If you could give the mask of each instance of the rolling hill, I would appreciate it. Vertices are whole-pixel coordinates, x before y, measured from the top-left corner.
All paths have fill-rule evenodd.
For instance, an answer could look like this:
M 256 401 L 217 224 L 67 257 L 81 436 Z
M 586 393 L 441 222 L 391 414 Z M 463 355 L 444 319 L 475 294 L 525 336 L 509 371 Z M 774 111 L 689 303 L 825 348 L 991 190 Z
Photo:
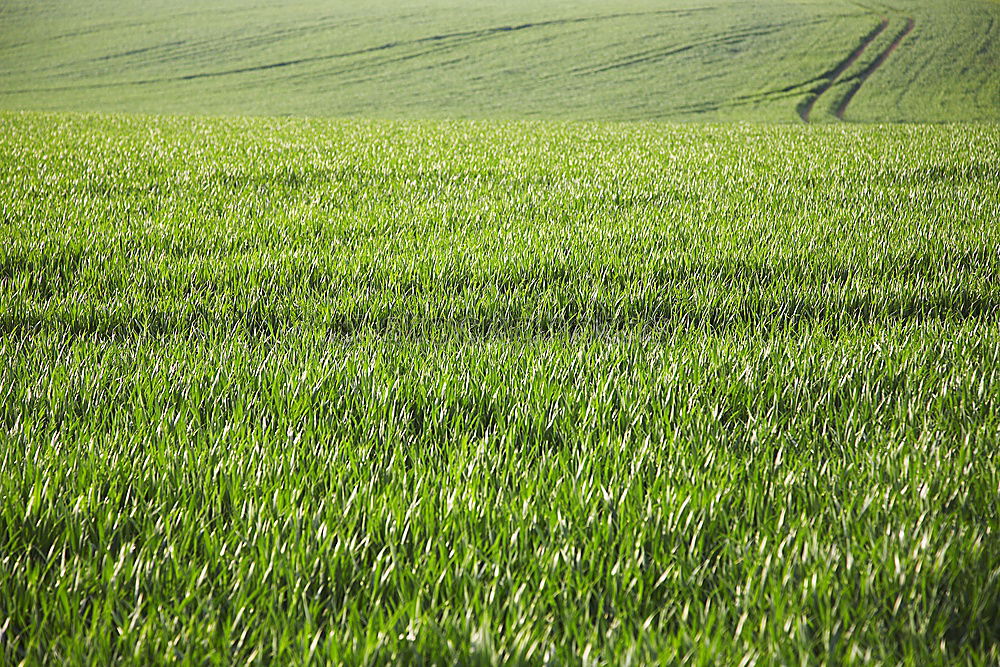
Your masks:
M 0 3 L 0 107 L 9 109 L 82 110 L 166 113 L 343 116 L 394 118 L 541 118 L 622 120 L 881 121 L 994 121 L 1000 119 L 1000 4 L 994 0 L 895 0 L 891 4 L 840 0 L 763 0 L 753 3 L 706 0 L 600 2 L 514 1 L 500 6 L 481 6 L 455 0 L 429 0 L 418 6 L 393 1 L 327 3 L 314 0 L 275 4 L 251 0 L 175 0 L 161 4 L 99 0 L 16 0 Z
M 1000 664 L 1000 72 L 996 0 L 824 0 L 511 1 L 501 7 L 446 0 L 356 2 L 0 0 L 0 665 L 69 664 L 588 664 Z

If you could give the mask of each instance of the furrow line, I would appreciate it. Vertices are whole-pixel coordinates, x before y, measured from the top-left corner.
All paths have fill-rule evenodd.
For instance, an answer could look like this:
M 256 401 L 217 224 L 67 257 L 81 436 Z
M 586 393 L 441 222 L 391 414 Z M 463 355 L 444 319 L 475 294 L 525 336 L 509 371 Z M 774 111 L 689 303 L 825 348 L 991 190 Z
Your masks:
M 835 107 L 834 114 L 838 119 L 843 120 L 846 110 L 855 96 L 870 76 L 878 70 L 906 37 L 911 33 L 915 26 L 914 18 L 908 18 L 905 26 L 887 48 L 881 52 L 875 60 L 857 76 L 856 82 Z
M 881 33 L 885 31 L 889 24 L 888 18 L 883 17 L 879 25 L 865 36 L 861 42 L 849 56 L 820 77 L 825 81 L 816 87 L 807 98 L 798 107 L 799 114 L 803 122 L 810 123 L 810 115 L 818 98 L 827 92 L 837 81 L 863 54 Z

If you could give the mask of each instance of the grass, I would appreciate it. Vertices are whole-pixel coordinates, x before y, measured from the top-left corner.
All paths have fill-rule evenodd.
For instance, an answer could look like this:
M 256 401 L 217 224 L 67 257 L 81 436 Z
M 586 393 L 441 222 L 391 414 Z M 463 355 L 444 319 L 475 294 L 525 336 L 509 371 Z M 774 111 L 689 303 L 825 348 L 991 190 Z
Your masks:
M 78 111 L 432 118 L 755 121 L 801 122 L 800 106 L 818 95 L 810 122 L 849 121 L 1000 121 L 1000 45 L 993 26 L 1000 25 L 1000 4 L 993 0 L 896 0 L 890 4 L 841 0 L 761 0 L 751 3 L 716 0 L 629 0 L 611 5 L 591 0 L 569 3 L 521 0 L 473 5 L 457 0 L 429 0 L 419 7 L 407 7 L 395 0 L 329 3 L 316 0 L 267 4 L 249 0 L 178 0 L 125 7 L 115 0 L 8 0 L 0 5 L 0 108 Z
M 1000 658 L 1000 183 L 1000 129 L 995 125 L 787 126 L 262 120 L 8 113 L 0 115 L 0 573 L 0 654 L 4 663 L 602 662 L 995 664 Z

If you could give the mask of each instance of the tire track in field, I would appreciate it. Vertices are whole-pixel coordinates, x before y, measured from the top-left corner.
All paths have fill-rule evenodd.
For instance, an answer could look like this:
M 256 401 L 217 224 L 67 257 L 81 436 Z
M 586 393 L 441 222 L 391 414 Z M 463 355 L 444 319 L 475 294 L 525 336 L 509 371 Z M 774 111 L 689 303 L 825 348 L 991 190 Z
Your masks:
M 600 73 L 664 59 L 688 51 L 708 46 L 724 46 L 738 44 L 749 40 L 755 37 L 767 36 L 791 27 L 802 27 L 823 23 L 826 19 L 756 25 L 742 30 L 735 30 L 707 36 L 702 39 L 685 44 L 665 48 L 653 49 L 639 52 L 629 55 L 625 59 L 604 65 L 591 67 L 579 67 L 569 70 L 575 74 L 589 74 Z
M 639 12 L 619 12 L 600 15 L 569 17 L 439 34 L 408 40 L 389 42 L 374 46 L 349 51 L 310 56 L 228 69 L 138 80 L 101 83 L 77 84 L 40 88 L 26 88 L 17 90 L 3 91 L 8 94 L 19 94 L 126 87 L 130 86 L 184 82 L 286 68 L 307 64 L 332 61 L 371 54 L 375 54 L 399 48 L 450 43 L 457 41 L 471 41 L 543 27 L 578 24 L 648 16 L 689 16 L 697 13 L 714 11 L 715 7 L 694 7 L 687 9 L 670 9 Z
M 823 82 L 812 90 L 805 100 L 797 108 L 802 121 L 809 124 L 811 114 L 817 100 L 835 85 L 841 76 L 862 56 L 865 51 L 887 28 L 889 24 L 888 18 L 883 17 L 879 25 L 863 37 L 859 45 L 843 60 L 830 70 L 820 76 Z
M 787 24 L 772 24 L 710 36 L 700 40 L 666 49 L 650 50 L 634 54 L 623 60 L 604 65 L 593 67 L 579 67 L 569 70 L 575 74 L 595 74 L 660 60 L 675 55 L 702 47 L 709 46 L 721 46 L 737 44 L 753 38 L 772 34 L 787 26 Z
M 846 110 L 855 96 L 870 76 L 878 70 L 898 47 L 903 40 L 912 32 L 915 26 L 914 18 L 907 18 L 906 25 L 897 35 L 891 44 L 885 49 L 857 76 L 854 84 L 837 104 L 834 109 L 834 114 L 839 120 L 843 120 Z

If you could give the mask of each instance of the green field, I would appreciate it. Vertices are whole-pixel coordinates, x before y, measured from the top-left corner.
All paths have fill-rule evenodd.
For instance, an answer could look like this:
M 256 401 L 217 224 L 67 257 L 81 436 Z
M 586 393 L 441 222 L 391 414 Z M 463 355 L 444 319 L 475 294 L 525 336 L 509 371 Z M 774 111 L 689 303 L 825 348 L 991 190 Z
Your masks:
M 674 0 L 469 2 L 189 0 L 0 0 L 0 665 L 71 664 L 702 664 L 1000 664 L 1000 0 Z
M 693 663 L 998 663 L 1000 642 L 1000 125 L 700 125 L 181 118 L 0 113 L 0 662 L 243 664 L 436 662 Z
M 263 2 L 256 0 L 171 0 L 162 4 L 107 0 L 0 0 L 0 108 L 160 113 L 343 116 L 377 118 L 766 121 L 796 122 L 857 121 L 1000 121 L 1000 3 L 995 0 L 893 0 L 889 2 L 838 0 L 625 0 L 621 2 L 530 0 L 475 4 L 465 0 L 430 0 L 410 6 L 396 0 Z

